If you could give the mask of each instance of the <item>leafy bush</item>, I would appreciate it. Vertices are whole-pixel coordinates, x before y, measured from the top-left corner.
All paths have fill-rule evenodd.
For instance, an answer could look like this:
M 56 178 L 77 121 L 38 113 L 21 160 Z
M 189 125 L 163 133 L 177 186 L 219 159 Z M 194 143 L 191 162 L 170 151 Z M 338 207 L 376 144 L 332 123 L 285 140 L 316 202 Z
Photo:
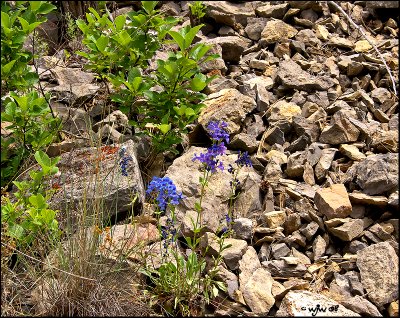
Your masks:
M 42 16 L 52 11 L 57 7 L 45 1 L 17 1 L 15 7 L 11 7 L 6 1 L 1 1 L 1 64 L 2 90 L 2 97 L 6 92 L 14 90 L 23 91 L 29 90 L 38 80 L 38 75 L 28 67 L 28 63 L 32 60 L 33 56 L 31 52 L 23 50 L 23 45 L 28 35 L 32 33 L 36 27 L 48 19 Z
M 36 171 L 33 170 L 29 173 L 31 180 L 27 181 L 15 181 L 13 182 L 18 189 L 14 195 L 16 199 L 14 203 L 6 196 L 5 203 L 2 207 L 1 220 L 2 224 L 7 223 L 7 235 L 15 239 L 18 247 L 24 247 L 28 246 L 45 235 L 46 239 L 57 239 L 59 235 L 58 223 L 55 217 L 57 212 L 49 208 L 46 201 L 50 198 L 53 190 L 45 190 L 45 181 L 58 172 L 56 165 L 60 158 L 51 159 L 42 151 L 35 152 L 35 158 L 42 170 Z
M 190 12 L 190 17 L 191 25 L 194 26 L 198 24 L 205 15 L 205 10 L 206 8 L 202 1 L 195 1 L 191 4 L 189 4 Z
M 101 15 L 91 7 L 86 15 L 87 23 L 82 20 L 76 21 L 84 36 L 83 43 L 88 47 L 88 52 L 77 52 L 89 60 L 87 68 L 97 73 L 100 78 L 110 80 L 116 93 L 112 95 L 112 100 L 118 104 L 121 110 L 129 116 L 131 124 L 141 132 L 151 136 L 156 152 L 161 152 L 180 142 L 186 126 L 191 123 L 197 118 L 202 107 L 201 101 L 206 97 L 201 92 L 212 79 L 200 73 L 199 64 L 216 57 L 216 55 L 204 57 L 211 47 L 200 43 L 192 45 L 194 38 L 201 26 L 193 28 L 189 26 L 182 28 L 178 31 L 171 31 L 172 27 L 179 21 L 175 18 L 169 17 L 163 18 L 155 8 L 157 1 L 142 1 L 143 9 L 136 12 L 132 11 L 125 15 L 119 15 L 113 22 L 107 14 Z M 157 50 L 161 48 L 163 44 L 177 44 L 179 49 L 171 52 L 166 60 L 157 59 L 157 71 L 150 73 L 148 69 L 148 61 L 154 57 Z M 173 40 L 166 40 L 167 35 L 171 36 Z
M 23 50 L 23 45 L 27 37 L 37 27 L 47 19 L 43 16 L 57 7 L 45 1 L 17 1 L 15 6 L 9 6 L 5 0 L 1 2 L 1 44 L 2 102 L 5 106 L 5 111 L 1 113 L 1 121 L 10 123 L 7 129 L 11 131 L 11 135 L 1 139 L 1 187 L 15 176 L 24 159 L 37 150 L 42 149 L 54 140 L 55 133 L 61 123 L 54 117 L 48 104 L 49 96 L 45 98 L 39 97 L 37 92 L 33 90 L 33 85 L 38 82 L 38 74 L 32 71 L 28 64 L 34 56 L 31 52 Z M 9 96 L 4 95 L 9 92 Z

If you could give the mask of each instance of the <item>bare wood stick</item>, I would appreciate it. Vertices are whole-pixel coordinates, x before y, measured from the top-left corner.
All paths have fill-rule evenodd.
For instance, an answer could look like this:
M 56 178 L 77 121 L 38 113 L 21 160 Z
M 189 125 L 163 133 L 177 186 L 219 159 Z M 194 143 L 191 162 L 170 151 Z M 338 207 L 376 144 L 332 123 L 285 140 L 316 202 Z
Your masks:
M 367 36 L 360 26 L 357 25 L 351 18 L 338 4 L 333 1 L 327 1 L 343 14 L 353 27 L 360 31 L 360 32 L 363 36 L 369 43 L 374 49 L 377 53 L 385 66 L 390 78 L 392 82 L 393 90 L 395 95 L 397 95 L 397 93 L 395 81 L 389 68 L 385 60 L 377 48 Z

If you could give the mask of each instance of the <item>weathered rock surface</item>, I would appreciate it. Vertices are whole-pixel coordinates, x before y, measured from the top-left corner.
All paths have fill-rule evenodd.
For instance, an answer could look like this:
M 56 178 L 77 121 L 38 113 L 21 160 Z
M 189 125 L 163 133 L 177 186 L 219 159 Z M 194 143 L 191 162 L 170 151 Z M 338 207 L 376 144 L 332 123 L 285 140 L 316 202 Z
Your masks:
M 330 316 L 335 317 L 340 316 L 360 317 L 360 315 L 346 308 L 335 301 L 323 295 L 314 293 L 307 291 L 290 291 L 283 299 L 276 315 L 278 317 L 310 316 Z
M 368 299 L 377 306 L 382 306 L 398 299 L 398 278 L 399 273 L 398 258 L 394 249 L 388 242 L 383 242 L 381 243 L 374 244 L 357 252 L 357 267 L 359 268 L 361 276 L 361 281 L 368 294 Z
M 330 187 L 317 190 L 314 199 L 316 205 L 319 211 L 325 215 L 330 219 L 338 217 L 345 217 L 351 214 L 352 208 L 345 186 L 341 184 L 335 184 Z

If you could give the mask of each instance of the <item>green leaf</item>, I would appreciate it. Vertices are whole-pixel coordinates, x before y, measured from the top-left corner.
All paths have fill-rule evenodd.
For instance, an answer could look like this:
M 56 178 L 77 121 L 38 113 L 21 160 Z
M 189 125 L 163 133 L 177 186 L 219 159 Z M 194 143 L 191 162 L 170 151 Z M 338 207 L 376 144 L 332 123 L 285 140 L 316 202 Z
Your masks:
M 186 117 L 190 117 L 191 116 L 196 115 L 195 111 L 191 108 L 187 108 L 185 111 L 185 113 Z
M 141 1 L 143 7 L 147 14 L 148 12 L 148 14 L 152 13 L 152 12 L 157 4 L 158 1 Z
M 20 17 L 18 17 L 19 22 L 20 21 L 23 31 L 27 33 L 29 32 L 29 24 L 24 18 Z
M 46 167 L 50 167 L 51 165 L 51 161 L 49 157 L 46 153 L 41 150 L 40 150 L 36 152 L 34 156 L 36 160 L 42 167 L 42 168 Z
M 122 30 L 117 36 L 116 39 L 120 45 L 121 44 L 123 46 L 127 46 L 132 40 L 131 36 L 130 36 L 126 30 Z
M 183 36 L 179 33 L 175 31 L 169 31 L 168 34 L 170 34 L 175 41 L 178 45 L 183 52 L 187 47 L 185 45 L 185 40 Z
M 15 64 L 16 60 L 12 60 L 12 61 L 1 67 L 1 72 L 3 77 L 4 76 L 8 74 L 13 66 Z
M 29 1 L 29 3 L 31 11 L 35 12 L 38 11 L 38 10 L 41 6 L 43 2 L 44 1 Z
M 1 14 L 1 27 L 4 28 L 10 28 L 10 19 L 9 15 L 5 12 L 2 11 Z
M 54 10 L 58 8 L 57 7 L 49 3 L 42 1 L 44 2 L 40 7 L 40 8 L 37 13 L 42 14 L 44 15 L 49 13 Z
M 109 40 L 109 38 L 102 35 L 102 36 L 99 37 L 96 41 L 96 45 L 99 51 L 104 53 L 106 47 L 107 47 Z
M 185 49 L 189 47 L 191 45 L 194 38 L 201 28 L 201 27 L 205 26 L 202 24 L 200 25 L 199 25 L 189 29 L 186 34 L 185 37 Z
M 45 208 L 47 204 L 45 199 L 42 194 L 38 193 L 40 194 L 35 195 L 31 195 L 29 198 L 29 202 L 35 207 L 39 209 L 41 209 Z
M 18 240 L 22 239 L 24 235 L 25 230 L 24 229 L 21 225 L 17 224 L 13 224 L 9 227 L 8 231 L 11 237 L 16 238 Z
M 201 74 L 197 74 L 190 82 L 190 86 L 193 91 L 199 91 L 203 90 L 206 86 L 207 85 L 206 81 L 207 79 L 205 75 L 200 73 Z
M 124 15 L 119 15 L 114 21 L 117 32 L 118 31 L 122 30 L 122 29 L 124 26 L 126 22 L 126 16 Z
M 171 129 L 171 124 L 159 124 L 158 127 L 160 130 L 164 135 L 170 131 Z

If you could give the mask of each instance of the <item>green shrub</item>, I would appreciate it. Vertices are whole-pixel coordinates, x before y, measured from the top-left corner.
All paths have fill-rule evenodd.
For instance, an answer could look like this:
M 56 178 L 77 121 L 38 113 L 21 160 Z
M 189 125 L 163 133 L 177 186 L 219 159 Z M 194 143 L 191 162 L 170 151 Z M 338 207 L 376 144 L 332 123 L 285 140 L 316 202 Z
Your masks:
M 55 219 L 56 211 L 49 209 L 46 201 L 50 198 L 53 190 L 45 190 L 45 182 L 52 176 L 58 172 L 56 165 L 60 158 L 51 159 L 42 151 L 35 152 L 35 158 L 42 170 L 36 171 L 32 170 L 29 174 L 31 180 L 19 181 L 13 182 L 18 189 L 14 195 L 16 200 L 12 202 L 8 197 L 4 198 L 5 202 L 2 206 L 1 220 L 2 224 L 7 223 L 7 235 L 15 239 L 17 243 L 17 247 L 26 247 L 43 237 L 56 240 L 59 236 L 58 221 Z
M 163 18 L 155 8 L 157 1 L 142 1 L 143 9 L 118 16 L 113 22 L 107 14 L 100 16 L 98 12 L 91 7 L 86 15 L 87 23 L 82 20 L 76 21 L 84 36 L 83 42 L 87 47 L 89 52 L 77 52 L 88 60 L 87 68 L 96 73 L 103 80 L 107 79 L 113 86 L 115 93 L 111 96 L 112 100 L 118 104 L 121 110 L 129 116 L 131 125 L 137 128 L 137 132 L 146 134 L 152 137 L 153 144 L 157 153 L 167 149 L 171 150 L 172 146 L 180 142 L 186 126 L 191 123 L 198 117 L 205 95 L 200 93 L 212 79 L 207 77 L 200 72 L 199 64 L 216 57 L 216 55 L 204 57 L 211 47 L 201 44 L 192 45 L 194 37 L 202 26 L 181 28 L 178 32 L 169 30 L 179 21 L 172 17 Z M 148 62 L 164 44 L 178 44 L 178 50 L 169 52 L 169 57 L 165 60 L 157 60 L 157 70 L 151 73 L 148 70 Z M 166 40 L 168 34 L 173 40 Z

